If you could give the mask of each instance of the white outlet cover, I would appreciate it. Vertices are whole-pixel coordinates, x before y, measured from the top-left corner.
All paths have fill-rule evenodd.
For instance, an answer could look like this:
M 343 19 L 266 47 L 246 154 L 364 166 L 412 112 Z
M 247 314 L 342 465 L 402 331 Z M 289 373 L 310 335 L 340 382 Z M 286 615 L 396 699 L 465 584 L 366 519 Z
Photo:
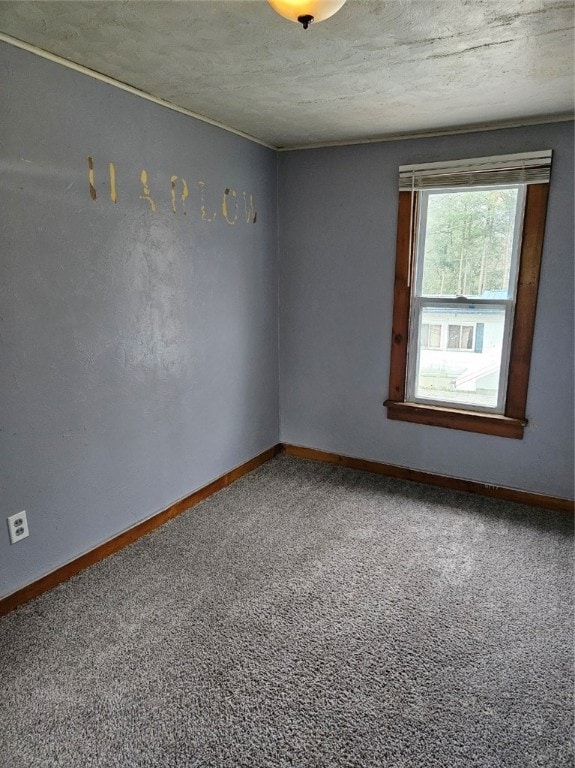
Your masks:
M 26 513 L 27 512 L 23 511 L 7 517 L 7 520 L 11 545 L 14 544 L 29 536 L 29 532 Z

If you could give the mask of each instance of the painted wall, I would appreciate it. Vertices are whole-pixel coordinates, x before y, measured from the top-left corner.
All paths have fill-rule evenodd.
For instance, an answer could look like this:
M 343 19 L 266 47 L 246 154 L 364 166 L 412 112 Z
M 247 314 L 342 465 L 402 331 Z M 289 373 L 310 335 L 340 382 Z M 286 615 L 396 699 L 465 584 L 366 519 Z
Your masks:
M 558 123 L 527 128 L 284 153 L 280 155 L 280 431 L 281 441 L 396 465 L 562 497 L 573 497 L 573 347 L 573 123 Z M 527 410 L 529 423 L 522 441 L 387 420 L 382 402 L 387 398 L 394 280 L 398 165 L 535 150 L 554 149 L 554 156 Z
M 0 475 L 3 518 L 26 509 L 31 537 L 10 547 L 5 523 L 0 540 L 0 596 L 12 592 L 152 514 L 278 442 L 277 227 L 276 155 L 270 150 L 0 42 Z

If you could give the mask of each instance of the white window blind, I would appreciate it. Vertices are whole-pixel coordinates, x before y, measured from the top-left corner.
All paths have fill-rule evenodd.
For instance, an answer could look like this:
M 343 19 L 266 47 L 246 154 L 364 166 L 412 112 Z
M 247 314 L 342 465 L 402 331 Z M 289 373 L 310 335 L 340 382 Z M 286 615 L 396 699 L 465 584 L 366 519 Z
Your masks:
M 486 185 L 534 184 L 549 183 L 552 154 L 552 149 L 544 151 L 459 160 L 399 166 L 399 191 L 410 191 L 437 188 Z

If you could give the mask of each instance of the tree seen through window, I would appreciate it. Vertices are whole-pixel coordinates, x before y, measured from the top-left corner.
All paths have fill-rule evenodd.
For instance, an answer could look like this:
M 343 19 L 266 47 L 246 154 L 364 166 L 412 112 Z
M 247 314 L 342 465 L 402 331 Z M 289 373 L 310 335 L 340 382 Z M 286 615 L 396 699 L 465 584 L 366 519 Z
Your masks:
M 481 296 L 488 292 L 508 292 L 518 192 L 517 187 L 483 189 L 436 193 L 429 195 L 426 214 L 425 249 L 422 294 L 427 295 L 458 296 Z

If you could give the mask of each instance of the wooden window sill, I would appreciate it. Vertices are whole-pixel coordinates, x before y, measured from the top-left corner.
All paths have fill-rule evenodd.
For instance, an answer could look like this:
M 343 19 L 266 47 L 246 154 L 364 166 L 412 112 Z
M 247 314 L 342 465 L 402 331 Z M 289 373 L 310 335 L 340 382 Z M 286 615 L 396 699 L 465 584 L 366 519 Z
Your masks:
M 474 432 L 517 439 L 523 439 L 524 428 L 527 423 L 525 419 L 513 418 L 498 414 L 475 412 L 452 408 L 386 400 L 384 404 L 387 408 L 387 415 L 389 419 L 406 421 L 415 423 Z

